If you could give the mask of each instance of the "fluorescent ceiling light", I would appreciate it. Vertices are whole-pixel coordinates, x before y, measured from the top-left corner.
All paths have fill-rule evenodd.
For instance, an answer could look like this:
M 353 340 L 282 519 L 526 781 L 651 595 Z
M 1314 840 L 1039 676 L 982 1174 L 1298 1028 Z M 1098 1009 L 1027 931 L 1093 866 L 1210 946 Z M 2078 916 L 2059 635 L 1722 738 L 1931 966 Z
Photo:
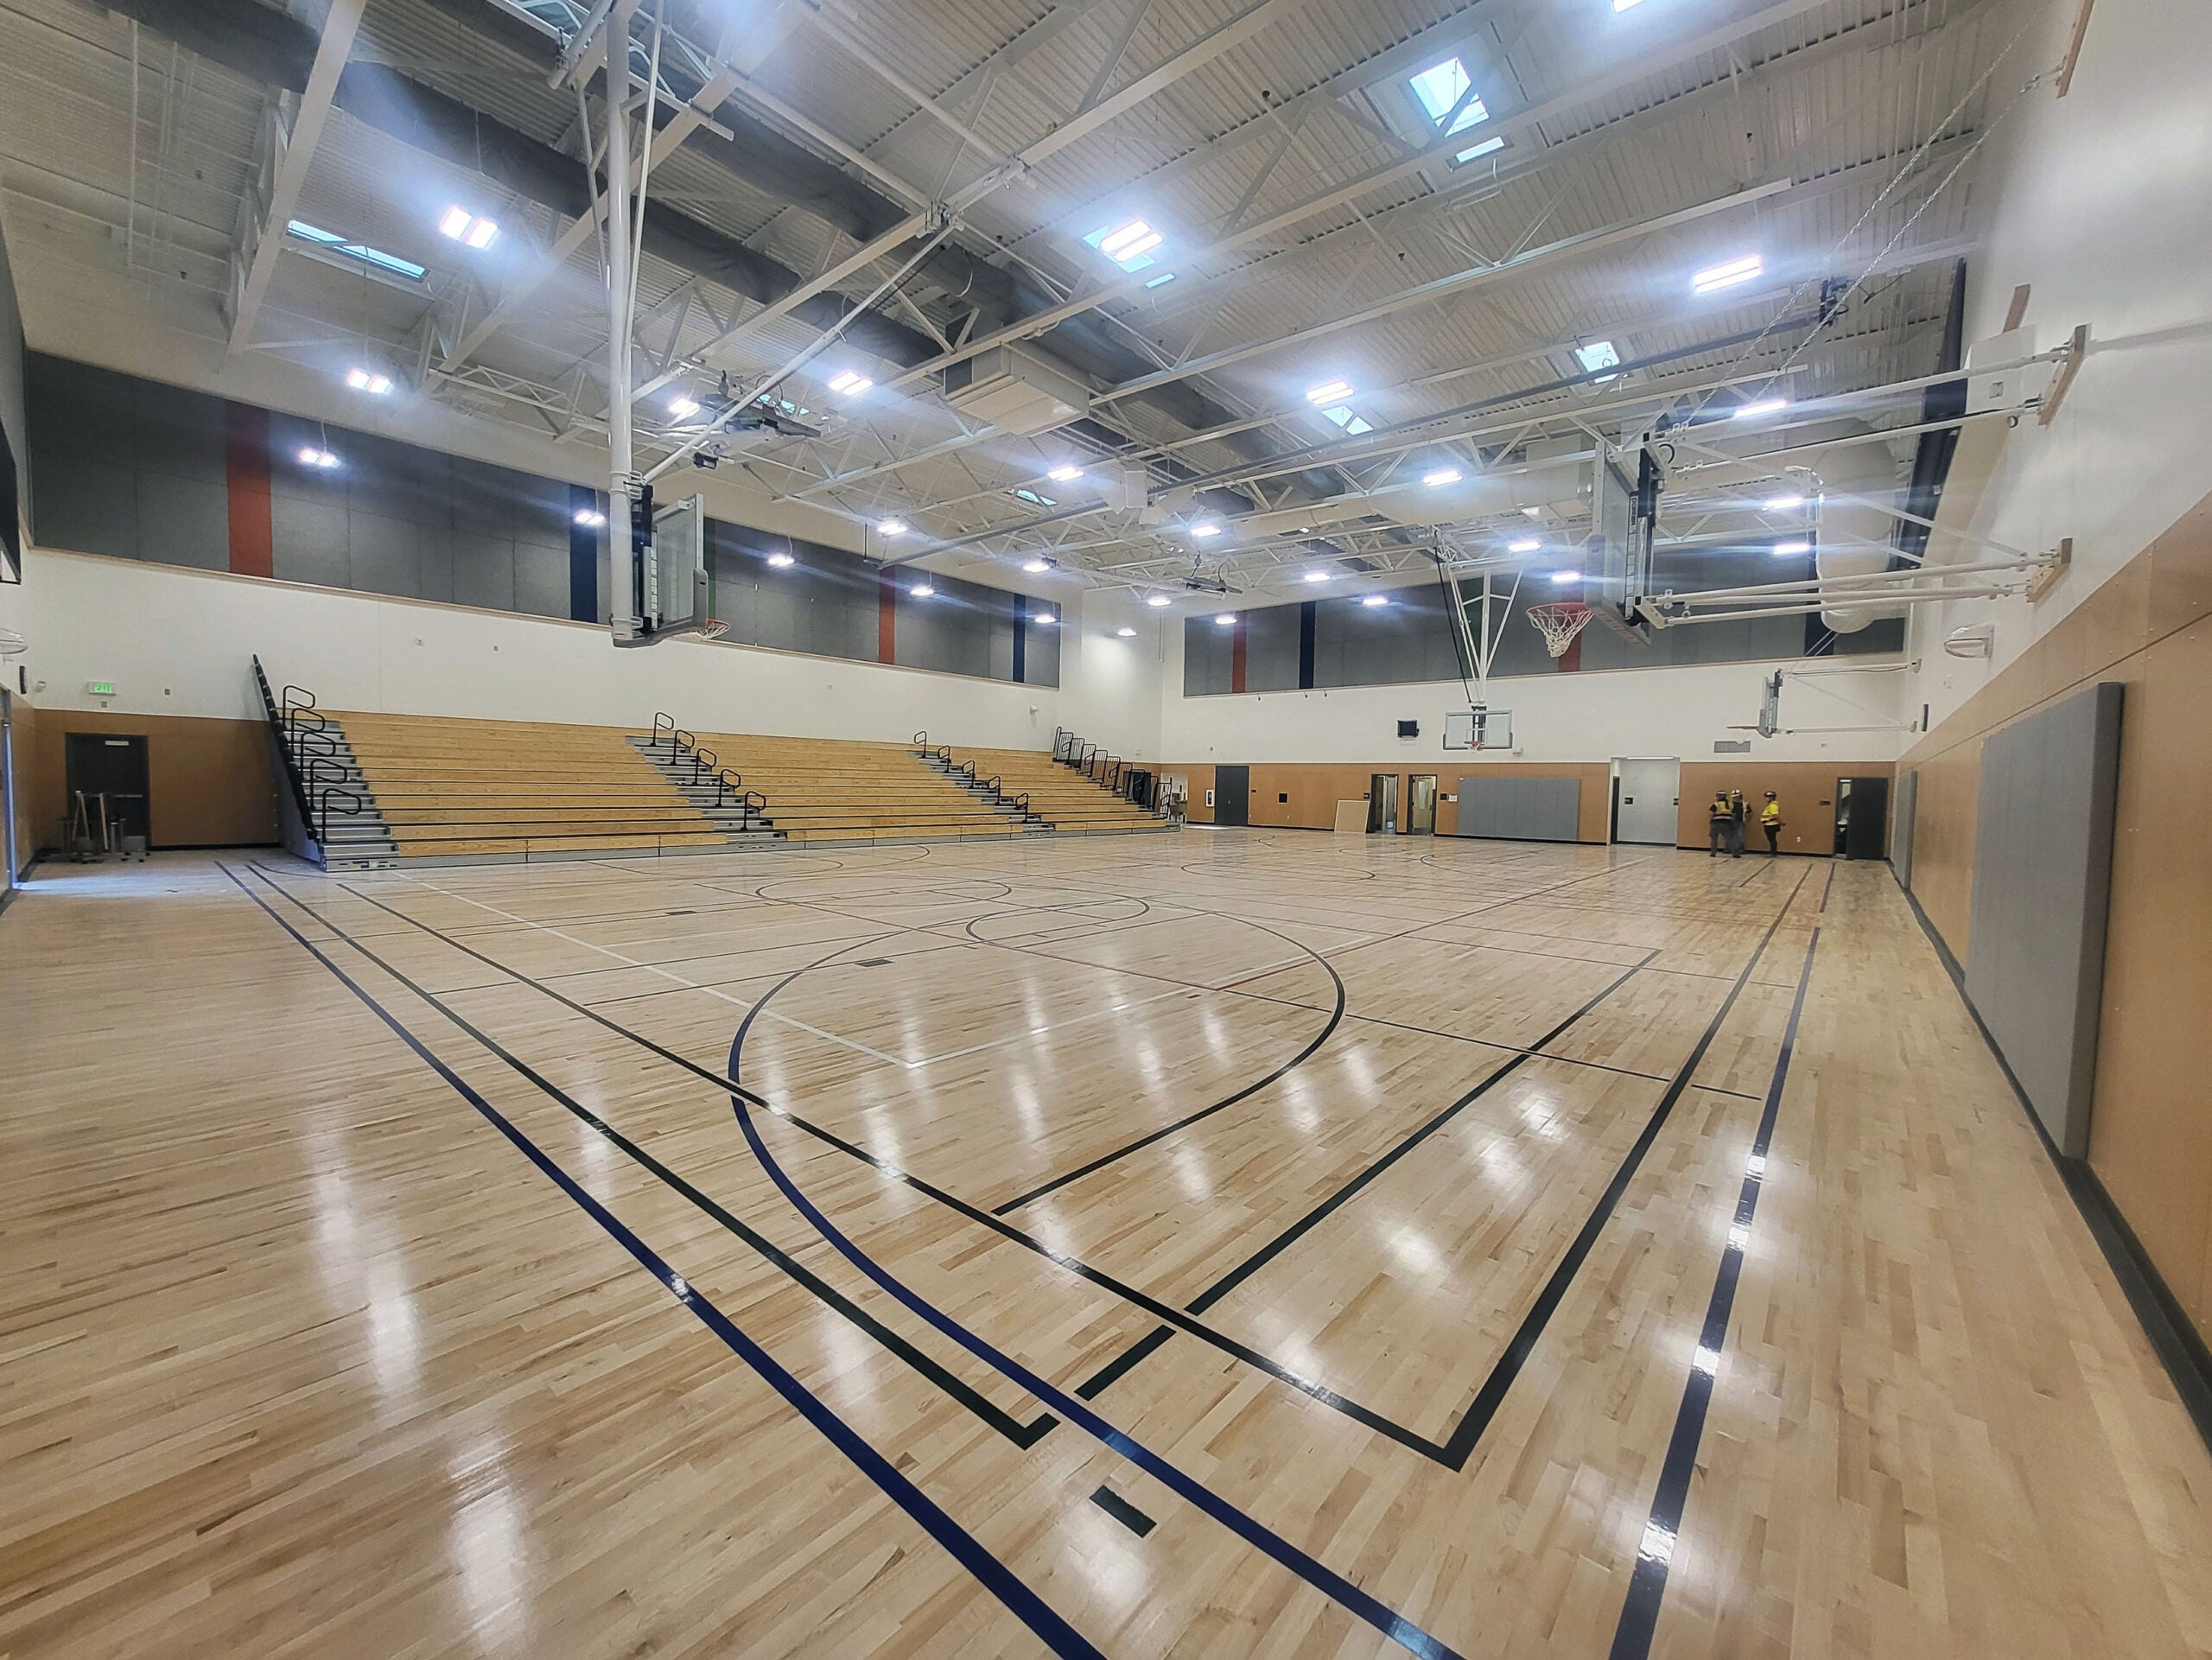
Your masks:
M 488 246 L 498 234 L 499 227 L 496 222 L 487 218 L 478 218 L 463 239 L 471 249 L 481 250 Z
M 766 562 L 772 568 L 783 569 L 790 568 L 795 564 L 795 557 L 787 551 L 777 551 L 769 554 Z
M 1350 382 L 1336 378 L 1308 390 L 1305 395 L 1308 402 L 1317 406 L 1339 404 L 1348 399 L 1352 395 L 1354 389 Z
M 338 456 L 328 450 L 314 447 L 303 447 L 298 453 L 298 459 L 302 464 L 325 469 L 334 468 L 339 465 Z
M 1065 483 L 1077 480 L 1084 477 L 1084 468 L 1073 464 L 1063 464 L 1050 470 L 1047 474 L 1047 478 L 1056 482 Z
M 1123 639 L 1135 638 L 1137 632 L 1133 626 L 1122 626 L 1116 630 L 1117 636 Z
M 686 395 L 678 395 L 669 401 L 666 406 L 669 414 L 678 419 L 687 419 L 700 413 L 701 405 L 696 400 Z
M 842 397 L 855 397 L 869 389 L 873 384 L 872 380 L 849 368 L 831 378 L 827 384 L 829 391 Z
M 1508 544 L 1508 551 L 1515 553 L 1524 553 L 1535 551 L 1541 546 L 1540 539 L 1532 537 L 1514 541 Z
M 1769 499 L 1762 504 L 1764 512 L 1785 512 L 1802 506 L 1804 501 L 1803 496 L 1797 494 L 1788 494 Z
M 573 516 L 574 524 L 588 528 L 596 528 L 607 524 L 607 516 L 594 508 L 582 508 L 577 510 Z
M 1155 594 L 1148 596 L 1146 602 L 1150 607 L 1157 608 L 1166 607 L 1172 603 L 1171 598 L 1165 595 Z
M 1774 557 L 1782 557 L 1803 555 L 1810 551 L 1810 543 L 1804 540 L 1795 540 L 1775 544 L 1771 550 Z
M 1755 253 L 1698 270 L 1692 277 L 1693 294 L 1704 295 L 1758 278 L 1764 271 L 1762 257 Z
M 1239 620 L 1235 613 L 1217 614 L 1213 620 L 1217 626 L 1233 626 Z
M 1743 404 L 1733 410 L 1732 418 L 1739 419 L 1755 417 L 1777 412 L 1787 407 L 1787 401 L 1780 398 L 1771 398 Z
M 1460 470 L 1453 467 L 1447 467 L 1434 470 L 1424 475 L 1422 481 L 1425 486 L 1431 487 L 1438 487 L 1459 482 L 1463 476 Z
M 1541 518 L 1543 512 L 1542 506 L 1525 506 L 1521 510 L 1525 516 L 1533 518 Z
M 893 517 L 879 521 L 876 527 L 879 533 L 887 537 L 896 537 L 906 533 L 910 527 L 905 520 Z
M 1202 538 L 1211 537 L 1218 535 L 1223 528 L 1219 524 L 1208 522 L 1195 525 L 1191 527 L 1190 534 L 1194 537 Z
M 499 226 L 495 220 L 476 215 L 463 207 L 454 205 L 447 209 L 439 222 L 439 230 L 448 238 L 462 241 L 472 249 L 481 250 L 488 246 L 498 235 Z
M 1623 12 L 1641 3 L 1641 0 L 1612 0 L 1612 10 L 1617 13 Z
M 1581 582 L 1584 574 L 1579 570 L 1563 569 L 1550 573 L 1549 579 L 1554 584 L 1566 584 Z
M 1033 623 L 1045 626 L 1055 626 L 1058 620 L 1053 614 L 1033 614 L 1030 619 Z
M 925 582 L 916 584 L 910 588 L 909 592 L 914 597 L 919 599 L 927 599 L 934 596 L 935 590 L 932 585 Z
M 1035 557 L 1025 562 L 1021 568 L 1026 572 L 1032 574 L 1041 574 L 1052 568 L 1049 561 L 1040 557 Z
M 1339 406 L 1321 410 L 1323 417 L 1343 429 L 1348 436 L 1356 436 L 1363 435 L 1372 430 L 1370 424 L 1345 406 Z
M 1128 271 L 1135 272 L 1156 263 L 1148 256 L 1165 239 L 1141 219 L 1135 219 L 1115 226 L 1099 228 L 1082 239 Z
M 1310 584 L 1325 582 L 1332 580 L 1333 573 L 1326 570 L 1316 569 L 1305 573 L 1304 581 Z
M 459 239 L 466 234 L 474 217 L 466 208 L 456 205 L 448 207 L 438 226 L 442 232 L 449 238 Z
M 1382 594 L 1372 594 L 1363 597 L 1362 605 L 1366 607 L 1377 607 L 1387 606 L 1389 602 L 1388 596 Z
M 1585 372 L 1617 368 L 1621 359 L 1612 341 L 1602 340 L 1573 347 L 1573 353 Z M 1598 376 L 1599 384 L 1618 378 L 1611 373 Z
M 374 396 L 385 396 L 391 391 L 393 384 L 388 376 L 356 366 L 349 371 L 346 378 L 347 385 L 356 390 L 365 391 Z

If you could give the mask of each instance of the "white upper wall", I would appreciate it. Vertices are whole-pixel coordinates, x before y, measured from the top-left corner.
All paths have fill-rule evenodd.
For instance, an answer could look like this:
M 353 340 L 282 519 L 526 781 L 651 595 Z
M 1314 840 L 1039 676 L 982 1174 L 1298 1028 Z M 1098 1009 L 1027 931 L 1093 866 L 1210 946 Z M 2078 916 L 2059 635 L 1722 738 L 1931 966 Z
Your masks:
M 274 684 L 292 681 L 313 689 L 323 708 L 645 727 L 660 709 L 695 728 L 902 742 L 920 728 L 956 745 L 1046 748 L 1063 724 L 1135 757 L 1142 742 L 1157 743 L 1158 670 L 1142 640 L 1123 640 L 1068 607 L 1060 689 L 692 640 L 618 650 L 604 627 L 83 555 L 30 550 L 20 609 L 35 703 L 44 708 L 258 719 L 249 660 L 258 652 Z M 95 698 L 86 688 L 94 680 L 115 684 L 114 698 Z
M 1511 711 L 1516 749 L 1494 759 L 1586 762 L 1620 757 L 1712 760 L 1714 741 L 1751 740 L 1756 758 L 1791 760 L 1895 759 L 1905 736 L 1897 722 L 1904 675 L 1895 658 L 1730 664 L 1519 677 L 1492 682 L 1490 705 Z M 1465 689 L 1459 680 L 1384 686 L 1182 697 L 1181 626 L 1176 621 L 1168 655 L 1161 754 L 1167 764 L 1441 760 L 1445 716 L 1468 707 Z M 1873 729 L 1822 733 L 1802 729 L 1768 740 L 1745 730 L 1758 718 L 1763 682 L 1777 669 L 1806 677 L 1786 681 L 1780 708 L 1785 728 L 1857 727 Z M 1399 719 L 1417 720 L 1421 736 L 1408 741 L 1395 735 Z M 1455 762 L 1476 759 L 1455 750 Z
M 2088 353 L 2051 425 L 1971 429 L 1961 442 L 1939 521 L 2034 552 L 2073 537 L 2074 569 L 2046 599 L 1920 607 L 1909 653 L 1923 662 L 1910 697 L 1939 722 L 2212 489 L 2212 6 L 2158 0 L 2097 0 L 2068 95 L 2057 99 L 2051 77 L 2021 101 L 1993 138 L 1980 189 L 1986 234 L 1968 264 L 1967 341 L 2001 332 L 2015 287 L 2031 287 L 2024 317 L 2041 350 L 2061 345 L 2076 323 L 2089 327 Z M 2040 0 L 2031 13 L 2034 33 L 2000 72 L 2017 82 L 2062 61 L 2080 0 Z M 1949 630 L 1986 619 L 1997 622 L 1995 655 L 1985 663 L 1950 658 L 1940 648 Z M 1932 551 L 1948 561 L 1972 550 L 1939 534 Z

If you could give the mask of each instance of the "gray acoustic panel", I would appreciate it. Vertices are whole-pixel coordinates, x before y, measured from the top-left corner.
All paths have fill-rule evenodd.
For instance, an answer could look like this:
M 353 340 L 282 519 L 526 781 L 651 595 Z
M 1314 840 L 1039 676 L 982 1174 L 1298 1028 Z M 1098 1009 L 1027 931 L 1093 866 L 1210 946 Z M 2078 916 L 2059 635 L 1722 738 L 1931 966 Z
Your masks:
M 2119 765 L 2122 686 L 2105 682 L 1992 734 L 1981 749 L 1967 993 L 2031 1105 L 2061 1153 L 2077 1159 L 2088 1152 Z
M 1461 775 L 1458 780 L 1457 836 L 1481 838 L 1572 842 L 1578 839 L 1580 780 L 1573 777 L 1523 777 L 1491 775 Z
M 1890 859 L 1900 886 L 1909 892 L 1911 886 L 1911 859 L 1916 808 L 1917 770 L 1903 773 L 1898 778 L 1892 796 L 1892 823 L 1890 839 Z

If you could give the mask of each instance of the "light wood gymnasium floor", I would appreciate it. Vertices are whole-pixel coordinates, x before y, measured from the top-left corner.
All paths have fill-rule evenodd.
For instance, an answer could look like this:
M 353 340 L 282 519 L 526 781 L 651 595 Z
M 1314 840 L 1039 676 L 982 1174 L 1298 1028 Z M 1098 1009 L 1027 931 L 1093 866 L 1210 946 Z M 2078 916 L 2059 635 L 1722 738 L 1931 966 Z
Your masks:
M 10 1656 L 1254 1655 L 2181 1657 L 2212 1654 L 2212 1466 L 2089 1236 L 1885 867 L 1597 848 L 1195 831 L 1178 836 L 324 876 L 267 855 L 175 856 L 118 873 L 48 867 L 0 925 L 10 997 L 0 1040 L 0 1654 Z

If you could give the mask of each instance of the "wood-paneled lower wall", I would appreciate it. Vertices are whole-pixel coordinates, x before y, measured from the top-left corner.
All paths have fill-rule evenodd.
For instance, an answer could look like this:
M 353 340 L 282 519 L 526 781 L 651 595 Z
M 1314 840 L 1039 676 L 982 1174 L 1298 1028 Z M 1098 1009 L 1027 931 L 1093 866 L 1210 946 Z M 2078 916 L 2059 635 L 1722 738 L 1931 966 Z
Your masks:
M 1437 832 L 1448 835 L 1457 831 L 1457 781 L 1463 773 L 1506 777 L 1575 777 L 1580 780 L 1579 841 L 1604 843 L 1610 835 L 1610 763 L 1502 763 L 1447 756 L 1436 760 L 1410 766 L 1402 760 L 1370 763 L 1254 763 L 1249 768 L 1249 824 L 1255 827 L 1332 830 L 1338 801 L 1367 798 L 1374 774 L 1390 773 L 1398 779 L 1400 827 L 1407 823 L 1412 776 L 1433 775 L 1438 780 Z M 1214 765 L 1169 766 L 1162 770 L 1188 778 L 1191 821 L 1212 824 L 1216 810 L 1205 805 L 1206 792 L 1217 786 Z
M 2107 680 L 2123 683 L 2122 754 L 2088 1163 L 2201 1336 L 2212 1339 L 2212 860 L 2206 855 L 2207 825 L 2212 825 L 2212 515 L 2209 496 L 1906 754 L 1898 771 L 1918 773 L 1911 875 L 1913 894 L 1949 950 L 1963 964 L 1973 950 L 1969 925 L 1981 744 L 1991 733 L 2082 686 Z
M 266 728 L 259 722 L 185 716 L 125 715 L 104 711 L 42 709 L 28 724 L 19 722 L 29 711 L 18 703 L 17 763 L 27 845 L 48 852 L 61 848 L 67 812 L 67 736 L 72 733 L 143 735 L 147 740 L 151 844 L 156 848 L 274 844 L 279 840 L 275 771 Z M 27 743 L 24 723 L 35 737 Z
M 1749 846 L 1763 849 L 1764 839 L 1756 824 L 1765 792 L 1774 790 L 1783 813 L 1783 829 L 1777 843 L 1782 852 L 1825 856 L 1835 852 L 1835 802 L 1840 779 L 1892 776 L 1893 763 L 1845 761 L 1784 762 L 1750 760 L 1727 762 L 1685 762 L 1681 768 L 1677 828 L 1678 846 L 1700 849 L 1708 846 L 1708 804 L 1716 791 L 1741 791 L 1746 803 Z

